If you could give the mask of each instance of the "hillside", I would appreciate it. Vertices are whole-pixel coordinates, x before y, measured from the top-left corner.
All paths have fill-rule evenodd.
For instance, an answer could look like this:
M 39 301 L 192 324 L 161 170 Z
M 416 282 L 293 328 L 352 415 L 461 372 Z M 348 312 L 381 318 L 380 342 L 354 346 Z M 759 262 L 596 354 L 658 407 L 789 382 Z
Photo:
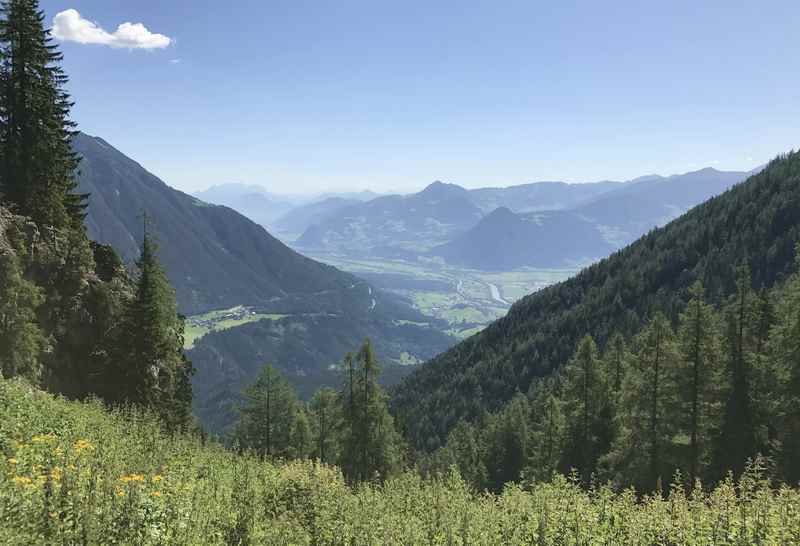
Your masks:
M 465 231 L 481 218 L 481 210 L 470 200 L 468 191 L 458 185 L 435 182 L 420 192 L 407 196 L 396 195 L 381 197 L 340 210 L 336 216 L 316 225 L 309 227 L 295 243 L 300 248 L 318 250 L 335 250 L 356 255 L 390 253 L 402 250 L 412 253 L 427 249 L 450 238 L 455 234 Z
M 142 212 L 146 211 L 157 239 L 161 243 L 160 258 L 176 291 L 180 309 L 186 315 L 245 303 L 252 304 L 267 303 L 273 299 L 296 293 L 308 293 L 345 288 L 354 282 L 352 276 L 304 257 L 290 249 L 252 221 L 227 207 L 210 205 L 170 187 L 103 140 L 80 133 L 74 138 L 73 147 L 83 158 L 80 166 L 79 191 L 91 194 L 86 225 L 92 239 L 112 246 L 127 263 L 138 257 L 142 231 Z
M 601 345 L 614 330 L 630 336 L 654 307 L 665 310 L 672 319 L 685 303 L 686 289 L 697 279 L 703 280 L 711 300 L 716 302 L 734 291 L 735 265 L 743 263 L 751 267 L 753 287 L 770 286 L 791 268 L 794 244 L 800 239 L 800 153 L 792 153 L 772 161 L 763 171 L 715 198 L 696 207 L 663 228 L 656 229 L 629 246 L 585 270 L 569 280 L 547 288 L 515 303 L 508 315 L 416 370 L 396 391 L 392 401 L 414 444 L 425 449 L 436 448 L 459 419 L 474 419 L 485 411 L 498 409 L 517 392 L 527 392 L 534 378 L 546 375 L 566 362 L 580 337 L 590 333 Z
M 528 266 L 546 268 L 572 266 L 594 261 L 613 252 L 616 248 L 608 242 L 597 225 L 572 211 L 549 211 L 521 214 L 516 214 L 502 206 L 484 217 L 476 226 L 445 244 L 431 250 L 432 254 L 443 257 L 448 263 L 488 271 L 506 271 Z
M 476 494 L 456 475 L 424 480 L 410 471 L 381 483 L 349 488 L 338 469 L 307 460 L 276 464 L 247 453 L 240 455 L 190 435 L 166 435 L 151 416 L 128 412 L 109 412 L 98 402 L 68 402 L 20 383 L 0 379 L 0 515 L 0 542 L 4 544 L 104 544 L 112 540 L 121 544 L 153 545 L 236 544 L 424 544 L 432 537 L 452 537 L 462 543 L 489 545 L 501 543 L 555 545 L 568 527 L 577 541 L 645 545 L 653 541 L 641 537 L 660 537 L 665 543 L 678 544 L 690 535 L 701 543 L 712 543 L 716 532 L 737 537 L 744 543 L 775 543 L 800 533 L 797 518 L 790 517 L 799 502 L 796 489 L 775 490 L 757 474 L 747 476 L 741 494 L 726 484 L 713 491 L 698 490 L 689 502 L 678 490 L 666 502 L 649 496 L 639 504 L 628 495 L 605 490 L 587 492 L 559 477 L 552 483 L 509 487 L 502 495 Z M 747 518 L 729 518 L 731 510 L 760 516 Z

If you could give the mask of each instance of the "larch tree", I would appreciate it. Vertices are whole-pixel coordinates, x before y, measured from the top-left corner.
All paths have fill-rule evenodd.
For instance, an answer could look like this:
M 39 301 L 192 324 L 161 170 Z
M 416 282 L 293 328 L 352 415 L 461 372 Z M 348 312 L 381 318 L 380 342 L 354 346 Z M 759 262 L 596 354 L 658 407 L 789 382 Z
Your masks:
M 323 387 L 315 392 L 309 404 L 309 409 L 313 439 L 313 449 L 314 457 L 323 463 L 334 464 L 338 458 L 339 449 L 338 438 L 338 431 L 341 418 L 341 411 L 336 391 L 328 387 Z
M 685 469 L 688 473 L 689 483 L 693 486 L 696 479 L 702 477 L 710 462 L 711 449 L 711 439 L 715 437 L 720 425 L 723 376 L 720 369 L 720 354 L 719 335 L 716 315 L 712 307 L 704 301 L 704 288 L 698 281 L 689 289 L 690 299 L 684 312 L 680 314 L 678 337 L 681 354 L 681 365 L 677 375 L 679 392 L 681 397 L 680 415 L 685 416 L 681 427 L 688 433 L 689 441 L 688 463 Z

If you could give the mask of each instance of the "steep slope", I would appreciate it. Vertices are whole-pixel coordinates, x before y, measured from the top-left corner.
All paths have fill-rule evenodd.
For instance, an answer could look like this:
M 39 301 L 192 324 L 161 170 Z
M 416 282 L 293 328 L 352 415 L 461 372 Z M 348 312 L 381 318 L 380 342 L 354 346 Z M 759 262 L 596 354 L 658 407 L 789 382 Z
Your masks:
M 794 245 L 800 238 L 800 153 L 792 153 L 772 161 L 766 169 L 728 191 L 695 208 L 663 228 L 656 229 L 629 246 L 585 270 L 572 279 L 547 288 L 515 303 L 508 315 L 419 368 L 394 392 L 394 408 L 416 446 L 429 449 L 439 446 L 458 419 L 474 419 L 484 411 L 497 409 L 517 392 L 527 392 L 534 377 L 545 375 L 563 364 L 574 350 L 579 336 L 590 332 L 601 345 L 613 330 L 630 335 L 655 306 L 674 316 L 683 304 L 686 287 L 701 278 L 711 299 L 717 301 L 734 290 L 735 264 L 744 263 L 751 268 L 754 286 L 770 286 L 792 267 Z
M 336 251 L 361 255 L 367 254 L 384 255 L 398 250 L 417 251 L 424 250 L 447 240 L 457 233 L 464 231 L 475 224 L 481 218 L 481 210 L 470 200 L 468 191 L 456 185 L 435 182 L 420 192 L 407 196 L 385 196 L 341 210 L 335 217 L 310 228 L 296 241 L 296 246 L 306 249 Z
M 501 188 L 482 188 L 469 191 L 471 200 L 485 212 L 490 212 L 501 207 L 505 207 L 515 212 L 528 212 L 546 210 L 559 210 L 572 208 L 590 199 L 622 187 L 625 184 L 618 182 L 605 181 L 592 183 L 538 182 Z
M 334 197 L 329 197 L 324 199 L 296 207 L 292 209 L 277 219 L 273 224 L 275 231 L 281 235 L 298 236 L 304 233 L 309 227 L 321 224 L 340 213 L 344 209 L 360 204 L 362 200 L 352 198 Z
M 579 214 L 601 226 L 613 241 L 621 245 L 631 242 L 654 227 L 659 227 L 676 218 L 692 207 L 722 193 L 735 184 L 747 178 L 749 173 L 719 171 L 712 168 L 708 168 L 697 171 L 668 177 L 653 176 L 641 177 L 613 191 L 605 193 L 574 209 Z
M 257 304 L 295 293 L 310 293 L 346 287 L 353 283 L 353 277 L 330 267 L 301 256 L 267 233 L 262 227 L 227 207 L 210 205 L 170 187 L 100 138 L 78 133 L 72 145 L 83 158 L 80 167 L 79 190 L 91 194 L 86 223 L 91 237 L 98 242 L 111 245 L 129 262 L 138 258 L 142 229 L 142 212 L 146 211 L 158 240 L 162 243 L 160 258 L 176 291 L 180 310 L 189 314 L 246 303 Z
M 525 266 L 545 267 L 561 267 L 587 263 L 609 254 L 616 249 L 604 237 L 598 226 L 572 211 L 550 211 L 522 214 L 516 214 L 502 206 L 486 216 L 473 228 L 445 244 L 432 249 L 431 253 L 443 257 L 449 263 L 484 270 L 506 271 Z
M 213 186 L 201 192 L 195 192 L 194 196 L 208 203 L 230 207 L 250 219 L 266 228 L 271 227 L 277 219 L 292 209 L 296 205 L 278 197 L 272 196 L 259 186 L 230 183 Z

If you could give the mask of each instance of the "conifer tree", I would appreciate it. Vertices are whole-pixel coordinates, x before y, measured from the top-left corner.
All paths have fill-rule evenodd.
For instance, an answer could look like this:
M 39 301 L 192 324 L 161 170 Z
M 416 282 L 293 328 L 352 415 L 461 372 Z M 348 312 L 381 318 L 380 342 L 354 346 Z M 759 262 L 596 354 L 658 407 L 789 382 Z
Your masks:
M 313 439 L 313 456 L 322 463 L 333 464 L 338 460 L 339 448 L 337 434 L 341 418 L 341 414 L 336 391 L 327 387 L 323 387 L 315 392 L 309 406 Z
M 79 160 L 72 150 L 70 141 L 76 125 L 68 119 L 72 104 L 65 89 L 67 78 L 60 66 L 62 56 L 54 45 L 49 30 L 44 29 L 44 12 L 39 9 L 38 0 L 7 0 L 0 3 L 0 153 L 0 192 L 5 200 L 12 204 L 18 214 L 28 216 L 41 225 L 82 230 L 86 196 L 74 193 L 76 188 L 75 173 Z
M 719 428 L 721 417 L 721 386 L 723 379 L 719 366 L 720 360 L 719 338 L 715 313 L 711 307 L 704 300 L 704 288 L 698 281 L 690 289 L 690 300 L 686 309 L 681 315 L 678 336 L 682 359 L 678 376 L 678 391 L 681 396 L 680 416 L 684 417 L 683 428 L 689 434 L 688 472 L 689 482 L 692 486 L 696 479 L 700 477 L 709 463 L 711 440 Z
M 538 389 L 532 403 L 533 423 L 531 438 L 532 445 L 528 468 L 526 474 L 531 478 L 544 481 L 550 479 L 557 470 L 562 453 L 566 428 L 566 423 L 561 402 L 551 388 L 542 385 Z
M 23 278 L 17 256 L 11 252 L 0 250 L 0 373 L 6 378 L 21 376 L 37 384 L 41 375 L 41 356 L 48 343 L 37 322 L 36 311 L 43 300 L 41 290 L 32 283 Z
M 348 479 L 355 482 L 377 479 L 384 479 L 398 468 L 401 456 L 399 436 L 395 429 L 393 419 L 388 410 L 387 397 L 377 382 L 379 367 L 370 342 L 366 340 L 356 356 L 355 361 L 351 358 L 347 360 L 348 379 L 345 386 L 345 392 L 340 393 L 340 399 L 347 401 L 347 406 L 342 424 L 342 450 L 340 454 L 340 465 Z
M 453 429 L 449 434 L 446 449 L 450 451 L 450 459 L 459 470 L 461 477 L 468 483 L 477 489 L 481 489 L 486 486 L 487 478 L 487 473 L 483 458 L 479 432 L 470 424 L 462 420 Z
M 157 246 L 151 237 L 145 216 L 141 255 L 137 263 L 139 274 L 136 284 L 136 294 L 125 310 L 123 334 L 127 340 L 123 347 L 124 353 L 121 358 L 123 383 L 119 385 L 119 398 L 124 401 L 151 408 L 159 414 L 167 425 L 180 423 L 189 411 L 191 397 L 189 380 L 193 371 L 183 352 L 184 319 L 178 314 L 175 294 L 157 257 Z
M 634 339 L 631 361 L 624 381 L 619 413 L 620 431 L 607 458 L 607 463 L 615 473 L 617 482 L 624 485 L 633 484 L 641 491 L 653 490 L 662 478 L 671 479 L 674 468 L 670 455 L 672 448 L 671 442 L 678 427 L 675 419 L 676 395 L 676 371 L 680 357 L 672 328 L 665 316 L 658 312 L 639 335 Z
M 587 482 L 596 469 L 597 461 L 607 447 L 610 424 L 605 418 L 608 404 L 605 382 L 600 365 L 597 348 L 593 339 L 587 335 L 579 342 L 573 358 L 567 363 L 563 371 L 563 381 L 561 391 L 561 397 L 567 424 L 565 443 L 560 467 L 563 472 L 568 472 L 574 468 L 578 469 L 583 479 Z
M 737 271 L 736 292 L 729 300 L 723 311 L 724 323 L 723 347 L 729 391 L 726 398 L 721 432 L 717 442 L 715 456 L 715 478 L 722 478 L 726 472 L 732 471 L 736 477 L 744 470 L 747 460 L 756 455 L 758 449 L 752 403 L 751 369 L 752 337 L 753 332 L 752 311 L 754 301 L 750 273 L 748 267 L 740 267 Z
M 293 458 L 303 455 L 308 441 L 304 430 L 301 437 L 296 436 L 298 427 L 297 422 L 300 409 L 296 394 L 285 378 L 270 365 L 265 365 L 256 380 L 243 391 L 244 402 L 240 409 L 240 417 L 233 435 L 242 449 L 252 449 L 265 458 Z M 303 445 L 294 445 L 298 439 L 302 440 Z M 307 430 L 307 420 L 304 426 Z
M 768 353 L 775 369 L 775 374 L 778 380 L 772 384 L 778 388 L 770 390 L 771 394 L 777 389 L 781 396 L 776 405 L 777 409 L 772 415 L 779 426 L 777 438 L 779 446 L 778 459 L 785 480 L 792 485 L 800 482 L 800 243 L 796 248 L 796 270 L 779 293 L 780 297 L 776 310 L 776 320 L 771 329 L 768 341 Z
M 613 399 L 617 398 L 621 391 L 622 386 L 625 373 L 625 366 L 627 358 L 627 349 L 624 337 L 618 333 L 614 333 L 605 346 L 604 359 L 605 375 L 607 382 L 608 388 Z

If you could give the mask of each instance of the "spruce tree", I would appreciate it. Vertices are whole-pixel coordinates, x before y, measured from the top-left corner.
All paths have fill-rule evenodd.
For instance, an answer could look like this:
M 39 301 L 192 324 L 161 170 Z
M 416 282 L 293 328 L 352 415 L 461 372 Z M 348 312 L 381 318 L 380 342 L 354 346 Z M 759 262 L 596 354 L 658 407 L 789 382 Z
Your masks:
M 44 29 L 44 12 L 39 9 L 38 0 L 6 0 L 0 4 L 0 152 L 0 193 L 5 201 L 11 203 L 17 213 L 31 218 L 40 225 L 82 230 L 86 196 L 75 193 L 76 186 L 75 173 L 79 160 L 70 146 L 75 124 L 68 119 L 72 104 L 65 89 L 67 78 L 60 66 L 62 55 L 54 44 L 49 30 Z
M 678 387 L 681 398 L 680 415 L 684 417 L 683 428 L 689 435 L 689 447 L 687 468 L 690 486 L 701 476 L 710 462 L 711 440 L 719 429 L 721 417 L 721 387 L 723 379 L 719 365 L 720 361 L 719 337 L 716 316 L 712 308 L 704 300 L 704 288 L 698 281 L 689 289 L 690 300 L 680 319 L 678 336 L 682 359 L 682 364 L 678 374 Z
M 123 366 L 121 377 L 123 381 L 118 387 L 118 399 L 150 408 L 157 412 L 167 425 L 180 424 L 189 412 L 191 397 L 191 385 L 189 381 L 193 371 L 183 352 L 184 319 L 178 314 L 174 290 L 157 258 L 157 246 L 151 237 L 145 216 L 141 255 L 137 263 L 139 274 L 136 283 L 136 294 L 125 310 L 123 335 L 127 341 L 122 347 L 124 353 L 120 360 Z

